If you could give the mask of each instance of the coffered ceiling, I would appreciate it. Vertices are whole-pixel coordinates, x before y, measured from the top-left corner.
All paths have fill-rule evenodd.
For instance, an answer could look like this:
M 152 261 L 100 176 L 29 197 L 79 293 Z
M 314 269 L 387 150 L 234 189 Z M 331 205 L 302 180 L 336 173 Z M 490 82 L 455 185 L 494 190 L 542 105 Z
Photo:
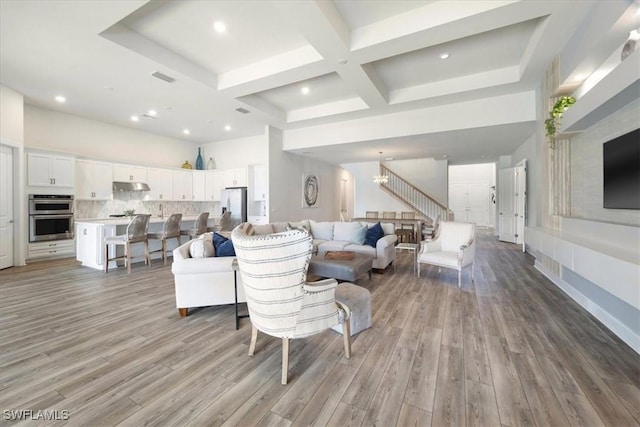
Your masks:
M 200 144 L 264 133 L 264 125 L 272 125 L 286 131 L 311 131 L 317 126 L 355 121 L 428 108 L 443 106 L 535 90 L 544 73 L 593 5 L 592 1 L 370 1 L 364 0 L 272 1 L 97 1 L 20 1 L 0 1 L 0 77 L 3 84 L 24 94 L 26 103 Z M 352 140 L 354 143 L 291 149 L 333 163 L 375 160 L 381 147 L 401 158 L 448 155 L 452 163 L 495 160 L 499 155 L 509 154 L 535 132 L 531 115 L 505 123 L 495 123 L 440 132 Z M 170 83 L 151 76 L 157 71 L 175 80 Z M 68 102 L 58 105 L 53 97 L 63 93 Z M 480 140 L 487 143 L 471 151 L 467 149 Z M 143 118 L 149 110 L 156 110 L 156 118 Z M 225 31 L 217 32 L 214 24 L 224 23 Z M 136 123 L 129 119 L 134 115 L 142 118 Z

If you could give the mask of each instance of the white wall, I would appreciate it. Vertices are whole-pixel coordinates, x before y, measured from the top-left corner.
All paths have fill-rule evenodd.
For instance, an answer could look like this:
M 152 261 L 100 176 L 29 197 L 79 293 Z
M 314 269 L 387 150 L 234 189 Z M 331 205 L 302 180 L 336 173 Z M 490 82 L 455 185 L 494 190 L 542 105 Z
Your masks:
M 269 222 L 286 221 L 292 221 L 309 218 L 319 221 L 338 220 L 340 216 L 340 180 L 344 177 L 340 168 L 314 159 L 282 151 L 282 131 L 268 126 L 269 154 Z M 319 208 L 302 208 L 302 181 L 304 173 L 315 173 L 319 178 L 320 185 L 319 196 Z
M 603 169 L 602 144 L 639 127 L 640 123 L 640 98 L 636 100 L 586 130 L 571 141 L 571 212 L 572 216 L 588 219 L 640 226 L 640 210 L 608 209 L 603 209 Z
M 63 152 L 89 158 L 115 162 L 130 163 L 151 166 L 179 168 L 186 159 L 195 164 L 198 145 L 185 140 L 174 139 L 132 129 L 32 106 L 26 104 L 24 112 L 25 147 L 44 150 Z
M 23 113 L 23 95 L 5 86 L 0 85 L 0 141 L 6 144 L 16 146 L 22 146 L 24 139 L 23 122 L 24 124 Z
M 213 157 L 216 164 L 216 169 L 224 169 L 242 167 L 252 164 L 260 164 L 269 165 L 268 135 L 265 130 L 265 134 L 255 136 L 228 140 L 209 143 L 202 146 L 205 168 L 210 157 Z

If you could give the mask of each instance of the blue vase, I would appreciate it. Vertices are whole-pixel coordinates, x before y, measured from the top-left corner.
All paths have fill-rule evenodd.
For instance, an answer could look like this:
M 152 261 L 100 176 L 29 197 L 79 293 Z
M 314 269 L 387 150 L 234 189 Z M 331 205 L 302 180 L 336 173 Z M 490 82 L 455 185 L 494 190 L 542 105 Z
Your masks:
M 201 149 L 199 146 L 198 150 L 198 154 L 196 160 L 196 169 L 199 170 L 203 170 L 204 168 L 203 159 L 201 153 Z

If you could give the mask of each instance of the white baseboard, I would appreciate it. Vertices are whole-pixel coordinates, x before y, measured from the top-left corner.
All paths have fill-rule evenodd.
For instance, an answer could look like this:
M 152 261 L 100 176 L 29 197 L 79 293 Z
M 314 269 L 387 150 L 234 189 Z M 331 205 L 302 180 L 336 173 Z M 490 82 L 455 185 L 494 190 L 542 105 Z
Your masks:
M 568 283 L 547 269 L 540 263 L 536 260 L 534 266 L 539 271 L 552 282 L 587 311 L 595 317 L 601 322 L 623 341 L 631 347 L 636 353 L 640 354 L 640 336 L 632 331 L 626 326 L 608 312 L 600 307 L 594 302 L 579 292 Z

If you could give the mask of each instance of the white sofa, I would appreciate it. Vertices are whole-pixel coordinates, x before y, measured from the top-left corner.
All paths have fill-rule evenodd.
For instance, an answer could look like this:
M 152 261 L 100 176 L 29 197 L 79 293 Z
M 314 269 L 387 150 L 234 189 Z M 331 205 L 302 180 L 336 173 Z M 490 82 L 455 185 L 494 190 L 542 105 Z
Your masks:
M 172 268 L 175 283 L 176 305 L 181 317 L 187 316 L 188 308 L 218 305 L 231 304 L 235 303 L 234 288 L 234 272 L 231 266 L 236 257 L 225 257 L 207 256 L 200 258 L 191 258 L 190 249 L 193 239 L 174 249 Z M 376 243 L 376 247 L 355 243 L 350 239 L 356 227 L 366 226 L 371 228 L 376 223 L 342 222 L 318 222 L 311 220 L 305 220 L 298 222 L 280 222 L 253 226 L 255 234 L 267 234 L 284 231 L 289 227 L 303 227 L 312 233 L 314 250 L 321 254 L 327 251 L 351 251 L 369 254 L 374 257 L 372 268 L 383 270 L 395 260 L 395 244 L 397 239 L 393 223 L 381 223 L 384 234 Z M 238 302 L 246 302 L 240 274 L 238 274 Z M 211 232 L 198 237 L 210 239 Z

